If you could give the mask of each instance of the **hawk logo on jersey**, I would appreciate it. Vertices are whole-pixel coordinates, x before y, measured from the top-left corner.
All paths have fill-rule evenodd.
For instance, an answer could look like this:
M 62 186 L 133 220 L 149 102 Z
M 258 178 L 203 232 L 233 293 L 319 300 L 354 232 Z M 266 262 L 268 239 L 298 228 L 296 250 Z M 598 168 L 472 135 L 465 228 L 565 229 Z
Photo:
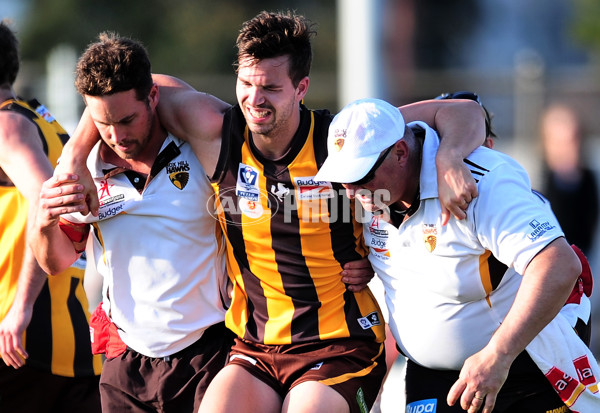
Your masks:
M 435 224 L 422 224 L 422 228 L 424 239 L 424 243 L 426 248 L 430 253 L 433 252 L 436 247 L 437 241 L 437 228 Z
M 173 162 L 168 164 L 166 168 L 167 173 L 169 174 L 169 178 L 172 184 L 178 189 L 183 190 L 187 184 L 189 180 L 189 175 L 190 167 L 188 161 L 182 160 L 184 161 Z
M 177 172 L 169 174 L 169 178 L 172 184 L 176 187 L 181 190 L 183 190 L 187 184 L 189 180 L 189 172 L 185 172 L 181 171 L 182 172 Z

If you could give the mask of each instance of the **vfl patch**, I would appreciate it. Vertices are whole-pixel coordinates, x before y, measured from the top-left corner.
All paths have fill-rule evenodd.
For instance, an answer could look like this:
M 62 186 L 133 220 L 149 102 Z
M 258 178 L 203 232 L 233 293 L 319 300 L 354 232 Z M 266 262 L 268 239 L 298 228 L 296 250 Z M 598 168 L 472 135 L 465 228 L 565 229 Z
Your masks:
M 183 190 L 187 184 L 189 180 L 189 173 L 190 169 L 189 163 L 185 160 L 181 160 L 183 161 L 171 162 L 166 166 L 166 170 L 169 176 L 171 182 L 177 189 Z
M 425 246 L 429 253 L 433 252 L 436 247 L 437 241 L 437 228 L 435 224 L 422 224 L 422 228 Z
M 297 194 L 298 200 L 304 200 L 327 199 L 334 197 L 334 191 L 331 183 L 326 181 L 314 181 L 314 177 L 310 176 L 311 177 L 298 177 L 294 179 L 295 185 L 297 189 Z
M 428 399 L 424 400 L 417 401 L 407 404 L 406 409 L 406 413 L 435 413 L 437 408 L 437 399 Z
M 260 192 L 258 183 L 259 173 L 257 169 L 251 166 L 240 163 L 238 169 L 238 173 L 236 185 L 236 195 L 240 198 L 245 198 L 254 201 L 259 201 L 259 196 Z
M 363 330 L 366 330 L 375 326 L 381 325 L 381 321 L 379 317 L 379 313 L 377 312 L 373 312 L 362 318 L 358 318 L 357 320 Z
M 548 231 L 556 228 L 548 222 L 541 223 L 537 220 L 533 220 L 528 223 L 534 230 L 529 234 L 527 236 L 532 242 L 538 239 Z

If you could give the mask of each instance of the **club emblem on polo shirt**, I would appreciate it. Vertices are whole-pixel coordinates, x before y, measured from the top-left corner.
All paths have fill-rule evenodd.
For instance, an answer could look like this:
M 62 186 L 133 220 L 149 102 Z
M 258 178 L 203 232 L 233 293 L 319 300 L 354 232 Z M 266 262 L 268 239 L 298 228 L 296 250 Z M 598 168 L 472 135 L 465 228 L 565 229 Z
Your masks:
M 347 130 L 345 129 L 336 129 L 334 132 L 335 142 L 334 140 L 334 145 L 335 149 L 339 152 L 342 148 L 344 144 L 347 132 Z
M 167 165 L 166 170 L 169 175 L 169 178 L 172 184 L 178 189 L 183 190 L 187 184 L 189 180 L 189 175 L 190 167 L 187 161 L 183 160 L 183 161 L 172 162 Z
M 436 247 L 437 239 L 437 228 L 435 224 L 422 224 L 422 228 L 424 240 L 425 247 L 430 253 L 433 252 Z

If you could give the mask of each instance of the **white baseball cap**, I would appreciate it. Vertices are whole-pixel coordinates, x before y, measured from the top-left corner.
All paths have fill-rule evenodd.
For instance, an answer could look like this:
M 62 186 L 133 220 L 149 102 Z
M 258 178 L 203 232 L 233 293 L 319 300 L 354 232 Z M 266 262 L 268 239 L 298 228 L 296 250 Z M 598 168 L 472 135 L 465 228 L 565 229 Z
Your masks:
M 355 182 L 363 178 L 374 165 L 382 152 L 402 138 L 405 130 L 405 124 L 402 114 L 398 108 L 382 100 L 369 98 L 355 101 L 344 107 L 334 118 L 329 126 L 327 142 L 328 156 L 315 177 L 315 181 L 325 181 L 345 183 Z

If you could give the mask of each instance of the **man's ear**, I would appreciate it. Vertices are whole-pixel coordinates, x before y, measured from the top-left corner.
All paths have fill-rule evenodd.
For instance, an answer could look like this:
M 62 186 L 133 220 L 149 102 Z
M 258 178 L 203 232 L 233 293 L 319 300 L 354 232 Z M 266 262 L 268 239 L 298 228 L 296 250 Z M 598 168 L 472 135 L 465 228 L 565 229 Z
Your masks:
M 298 102 L 301 102 L 305 96 L 307 94 L 310 81 L 308 76 L 307 76 L 300 80 L 300 81 L 297 87 L 296 86 L 296 91 Z
M 405 166 L 409 159 L 410 149 L 407 143 L 403 138 L 395 143 L 395 146 L 393 150 L 394 155 L 396 159 L 401 166 Z

